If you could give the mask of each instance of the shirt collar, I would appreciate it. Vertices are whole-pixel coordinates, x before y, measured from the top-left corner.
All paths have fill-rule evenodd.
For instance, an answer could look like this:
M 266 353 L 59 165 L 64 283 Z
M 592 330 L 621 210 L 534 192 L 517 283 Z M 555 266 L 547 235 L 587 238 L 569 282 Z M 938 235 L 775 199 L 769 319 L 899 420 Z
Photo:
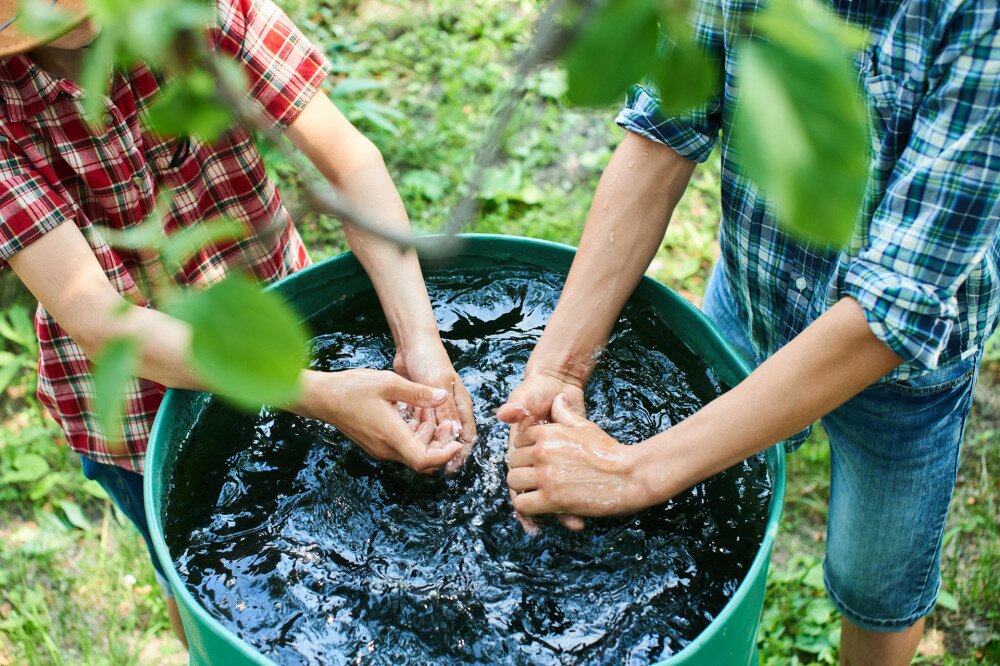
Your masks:
M 83 91 L 75 82 L 55 76 L 40 67 L 26 54 L 19 54 L 0 61 L 0 102 L 6 109 L 6 114 L 9 120 L 17 122 L 39 113 L 48 105 L 54 102 L 63 93 L 74 100 L 83 96 Z

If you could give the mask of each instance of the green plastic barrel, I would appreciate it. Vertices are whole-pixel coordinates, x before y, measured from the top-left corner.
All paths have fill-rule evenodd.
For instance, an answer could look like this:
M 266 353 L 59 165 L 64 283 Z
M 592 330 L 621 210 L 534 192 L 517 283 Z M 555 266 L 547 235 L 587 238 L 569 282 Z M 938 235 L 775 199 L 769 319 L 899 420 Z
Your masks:
M 158 413 L 153 427 L 146 459 L 145 494 L 147 517 L 156 551 L 167 572 L 167 577 L 174 590 L 190 646 L 190 663 L 232 666 L 273 663 L 210 616 L 185 587 L 172 564 L 163 533 L 167 496 L 178 449 L 208 402 L 209 394 L 169 389 Z M 773 481 L 771 501 L 763 542 L 744 580 L 715 620 L 685 649 L 662 663 L 672 666 L 707 665 L 740 666 L 756 662 L 756 636 L 764 598 L 767 569 L 780 518 L 785 490 L 785 463 L 780 445 L 766 451 L 766 459 Z M 633 301 L 653 307 L 684 342 L 699 355 L 724 383 L 733 386 L 747 376 L 749 369 L 699 310 L 668 288 L 646 276 L 631 297 Z M 447 267 L 487 271 L 495 265 L 536 267 L 567 273 L 576 250 L 556 243 L 507 236 L 467 235 L 458 255 L 447 261 Z M 370 282 L 357 260 L 349 252 L 299 272 L 271 286 L 285 296 L 305 318 L 321 311 L 336 298 L 372 288 Z M 424 263 L 424 271 L 431 274 L 439 264 Z

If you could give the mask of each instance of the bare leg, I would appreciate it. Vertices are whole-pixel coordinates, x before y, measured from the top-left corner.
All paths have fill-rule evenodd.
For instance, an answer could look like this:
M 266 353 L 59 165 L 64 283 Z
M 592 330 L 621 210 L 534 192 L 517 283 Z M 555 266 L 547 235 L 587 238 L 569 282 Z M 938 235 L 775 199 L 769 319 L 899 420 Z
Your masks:
M 171 626 L 176 636 L 183 645 L 185 649 L 189 649 L 185 631 L 183 627 L 176 600 L 168 598 L 166 601 L 168 614 Z
M 917 623 L 900 632 L 876 632 L 863 629 L 843 618 L 842 623 L 840 662 L 844 666 L 905 666 L 911 663 L 916 651 L 925 623 L 925 618 L 921 618 Z

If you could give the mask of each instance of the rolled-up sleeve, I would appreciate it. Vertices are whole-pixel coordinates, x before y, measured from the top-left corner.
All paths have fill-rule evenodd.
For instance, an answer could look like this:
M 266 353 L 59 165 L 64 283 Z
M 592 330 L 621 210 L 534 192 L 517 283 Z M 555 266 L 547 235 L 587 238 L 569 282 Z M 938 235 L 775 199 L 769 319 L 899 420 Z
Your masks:
M 317 91 L 330 70 L 330 63 L 322 52 L 306 38 L 285 14 L 270 0 L 218 0 L 219 26 L 214 32 L 218 48 L 241 64 L 248 79 L 249 98 L 277 130 L 283 130 L 291 124 Z
M 616 118 L 616 123 L 624 129 L 666 145 L 685 158 L 698 162 L 706 162 L 718 142 L 722 125 L 723 97 L 723 86 L 721 82 L 716 91 L 703 103 L 684 113 L 673 115 L 662 113 L 659 102 L 659 92 L 649 85 L 635 85 L 630 91 L 625 105 Z M 725 57 L 722 27 L 723 23 L 721 3 L 717 0 L 698 0 L 693 25 L 695 41 L 704 49 L 708 57 L 717 62 L 720 70 L 724 70 Z
M 872 331 L 906 362 L 920 369 L 934 368 L 949 339 L 959 311 L 956 294 L 973 271 L 995 271 L 997 249 L 1000 214 L 1000 62 L 1000 34 L 995 30 L 980 35 L 961 49 L 948 48 L 948 60 L 937 63 L 941 77 L 920 103 L 909 142 L 889 179 L 884 197 L 873 212 L 861 250 L 845 267 L 843 293 L 860 303 Z
M 64 222 L 73 218 L 67 202 L 49 185 L 51 173 L 48 178 L 38 172 L 16 145 L 5 138 L 0 138 L 0 268 L 6 267 L 8 259 Z

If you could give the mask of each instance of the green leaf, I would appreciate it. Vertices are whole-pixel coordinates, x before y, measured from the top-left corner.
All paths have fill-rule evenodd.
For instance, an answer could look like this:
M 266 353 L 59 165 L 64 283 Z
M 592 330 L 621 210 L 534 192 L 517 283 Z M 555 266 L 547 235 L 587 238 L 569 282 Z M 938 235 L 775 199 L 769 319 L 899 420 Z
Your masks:
M 744 46 L 740 64 L 740 101 L 735 111 L 734 138 L 740 165 L 773 204 L 783 222 L 810 241 L 836 246 L 846 242 L 854 227 L 862 203 L 868 176 L 868 138 L 865 110 L 842 38 L 844 34 L 836 18 L 809 2 L 801 4 L 788 0 L 775 0 L 765 13 L 781 15 L 762 25 L 782 25 L 792 20 L 799 30 L 767 32 L 768 42 L 752 41 Z
M 58 472 L 50 472 L 42 477 L 31 486 L 28 492 L 29 499 L 37 501 L 49 495 L 54 487 L 65 480 L 65 475 Z
M 544 69 L 538 74 L 535 88 L 538 94 L 542 97 L 554 100 L 559 100 L 567 93 L 568 85 L 565 71 L 560 69 Z
M 118 441 L 122 439 L 121 420 L 124 404 L 125 392 L 129 383 L 135 376 L 138 370 L 140 347 L 139 342 L 133 338 L 113 338 L 104 345 L 95 359 L 93 378 L 95 390 L 93 404 L 100 426 L 109 440 Z
M 340 79 L 331 92 L 331 97 L 342 97 L 384 88 L 385 84 L 376 80 L 347 77 L 348 78 Z
M 567 70 L 568 98 L 574 105 L 595 106 L 607 104 L 622 98 L 629 87 L 644 77 L 653 61 L 659 35 L 657 6 L 651 0 L 608 0 L 585 24 L 565 55 L 564 63 Z
M 689 26 L 682 20 L 672 17 L 665 17 L 662 24 L 671 43 L 667 51 L 657 57 L 654 63 L 652 77 L 659 93 L 659 107 L 666 114 L 677 114 L 688 110 L 704 102 L 721 84 L 721 70 L 717 62 L 710 59 L 704 50 L 694 40 Z
M 819 560 L 813 560 L 806 572 L 803 578 L 803 583 L 809 587 L 818 590 L 825 590 L 825 585 L 822 565 Z
M 936 605 L 949 611 L 956 612 L 959 610 L 959 603 L 955 596 L 941 588 L 938 593 Z
M 20 0 L 17 16 L 17 27 L 24 33 L 34 36 L 47 38 L 64 33 L 73 26 L 71 15 L 52 3 L 42 2 L 35 0 Z
M 0 479 L 4 484 L 34 482 L 41 478 L 50 471 L 50 467 L 46 460 L 41 456 L 33 453 L 25 452 L 20 452 L 13 460 L 13 470 L 6 473 Z
M 193 70 L 183 77 L 170 81 L 161 89 L 159 97 L 149 108 L 146 119 L 150 128 L 161 135 L 170 136 L 195 135 L 210 143 L 214 141 L 232 125 L 234 118 L 230 109 L 223 104 L 216 93 L 215 79 L 207 72 L 200 70 Z
M 805 611 L 805 618 L 816 625 L 824 625 L 831 621 L 832 616 L 835 612 L 835 607 L 826 597 L 813 599 L 808 605 Z
M 90 48 L 86 49 L 81 66 L 79 83 L 85 92 L 82 102 L 84 114 L 90 124 L 94 126 L 103 128 L 106 124 L 103 113 L 105 108 L 105 99 L 115 60 L 115 36 L 105 27 L 92 44 Z
M 245 408 L 254 409 L 263 404 L 285 405 L 296 400 L 300 392 L 299 380 L 304 359 L 307 337 L 295 311 L 275 293 L 261 291 L 255 283 L 243 275 L 232 275 L 207 289 L 191 294 L 174 305 L 172 313 L 193 325 L 191 363 L 198 376 L 210 390 Z
M 5 317 L 0 313 L 0 336 L 22 347 L 33 348 L 35 341 L 34 325 L 31 313 L 23 306 L 16 304 L 9 307 Z
M 22 367 L 20 362 L 16 363 L 8 363 L 0 366 L 0 394 L 3 394 L 6 390 L 13 382 Z
M 100 234 L 109 245 L 116 248 L 134 250 L 151 250 L 158 251 L 164 246 L 164 233 L 161 219 L 154 213 L 141 223 L 121 230 L 104 227 L 99 228 Z
M 90 531 L 91 525 L 83 513 L 79 505 L 73 502 L 64 500 L 59 503 L 60 507 L 65 515 L 70 524 L 84 531 Z
M 411 190 L 429 201 L 438 201 L 444 196 L 448 183 L 447 179 L 436 172 L 428 170 L 414 170 L 406 173 L 402 178 L 400 182 L 401 186 Z

